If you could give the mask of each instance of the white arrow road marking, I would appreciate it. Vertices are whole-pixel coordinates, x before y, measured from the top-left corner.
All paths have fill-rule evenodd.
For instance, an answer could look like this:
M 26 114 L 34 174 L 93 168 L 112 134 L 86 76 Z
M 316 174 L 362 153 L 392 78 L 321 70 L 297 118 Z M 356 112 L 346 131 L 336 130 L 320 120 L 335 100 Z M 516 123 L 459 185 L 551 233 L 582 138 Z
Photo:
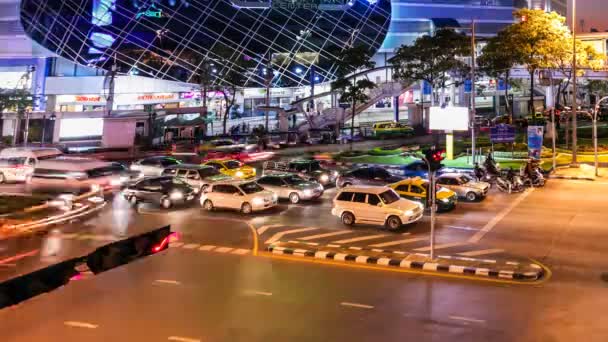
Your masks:
M 515 200 L 507 207 L 500 212 L 491 220 L 479 231 L 469 239 L 469 243 L 477 243 L 489 232 L 508 214 L 518 205 L 531 193 L 534 191 L 534 188 L 529 188 L 524 192 Z
M 65 321 L 64 323 L 66 326 L 83 328 L 94 329 L 98 327 L 98 325 L 93 324 L 84 322 L 74 321 Z
M 347 239 L 343 240 L 333 241 L 331 243 L 339 244 L 346 243 L 356 242 L 374 239 L 382 238 L 388 236 L 383 234 L 379 234 L 377 235 L 371 235 L 363 236 L 355 238 Z
M 428 239 L 428 237 L 421 237 L 419 238 L 414 238 L 401 240 L 393 241 L 382 243 L 370 245 L 368 246 L 372 247 L 384 247 L 397 245 L 401 244 L 405 244 L 409 243 Z
M 465 245 L 468 243 L 466 242 L 455 242 L 453 243 L 439 244 L 434 246 L 434 249 L 442 249 L 459 246 Z M 432 247 L 428 246 L 426 247 L 414 249 L 416 251 L 430 251 Z
M 476 256 L 491 254 L 501 253 L 505 251 L 502 249 L 486 249 L 484 250 L 479 250 L 466 252 L 460 253 L 456 253 L 463 256 L 469 256 L 467 257 Z
M 350 230 L 343 230 L 341 231 L 340 231 L 329 233 L 315 235 L 298 238 L 298 240 L 302 240 L 305 241 L 323 238 L 328 237 L 346 234 L 354 232 Z
M 270 244 L 275 242 L 279 240 L 284 236 L 290 234 L 315 230 L 319 229 L 317 228 L 312 227 L 308 228 L 304 228 L 289 230 L 277 233 L 273 235 L 270 239 L 266 240 L 265 244 Z

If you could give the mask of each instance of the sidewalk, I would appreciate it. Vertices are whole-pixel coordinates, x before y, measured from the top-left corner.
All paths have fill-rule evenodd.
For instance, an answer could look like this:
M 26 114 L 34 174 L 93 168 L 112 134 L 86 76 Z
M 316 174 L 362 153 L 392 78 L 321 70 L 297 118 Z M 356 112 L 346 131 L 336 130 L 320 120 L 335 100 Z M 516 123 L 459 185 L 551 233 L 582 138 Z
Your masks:
M 591 181 L 602 180 L 608 181 L 608 168 L 604 167 L 600 167 L 598 171 L 599 176 L 597 178 L 595 175 L 595 170 L 594 166 L 586 164 L 580 164 L 580 167 L 574 168 L 567 166 L 558 166 L 554 173 L 549 177 L 555 179 L 562 179 L 583 180 L 587 180 Z

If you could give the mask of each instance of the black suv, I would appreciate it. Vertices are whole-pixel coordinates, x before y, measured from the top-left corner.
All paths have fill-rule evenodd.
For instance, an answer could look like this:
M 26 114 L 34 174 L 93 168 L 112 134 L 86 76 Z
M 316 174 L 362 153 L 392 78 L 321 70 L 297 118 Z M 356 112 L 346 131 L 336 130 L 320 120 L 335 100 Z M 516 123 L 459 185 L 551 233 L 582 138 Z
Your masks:
M 160 177 L 147 178 L 129 186 L 123 192 L 124 197 L 133 205 L 135 206 L 140 202 L 157 203 L 163 208 L 167 209 L 176 204 L 182 204 L 190 202 L 195 198 L 195 193 L 193 188 L 178 178 L 164 176 Z

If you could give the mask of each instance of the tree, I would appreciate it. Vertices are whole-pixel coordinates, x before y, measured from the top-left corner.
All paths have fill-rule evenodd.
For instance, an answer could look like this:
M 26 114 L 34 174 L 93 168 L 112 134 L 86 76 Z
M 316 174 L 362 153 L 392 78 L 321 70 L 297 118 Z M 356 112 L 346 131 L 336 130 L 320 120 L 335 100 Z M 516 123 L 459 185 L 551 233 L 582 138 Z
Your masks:
M 25 112 L 33 107 L 33 98 L 29 91 L 24 89 L 0 89 L 0 122 L 2 121 L 4 111 L 14 111 L 16 114 L 15 127 L 12 144 L 15 145 L 17 141 L 17 138 L 20 132 L 20 121 L 24 118 Z
M 591 103 L 596 103 L 600 98 L 608 95 L 608 80 L 597 80 L 591 79 L 586 82 L 583 88 L 588 93 L 591 98 L 592 95 L 595 99 Z
M 431 86 L 432 100 L 433 105 L 435 101 L 435 91 L 440 87 L 443 91 L 447 85 L 447 81 L 465 77 L 470 69 L 459 57 L 470 55 L 470 42 L 466 35 L 456 32 L 450 29 L 441 29 L 436 31 L 434 35 L 426 35 L 418 38 L 412 46 L 403 45 L 397 49 L 395 56 L 388 61 L 394 65 L 394 78 L 407 82 L 420 81 L 425 81 Z
M 478 60 L 479 70 L 489 77 L 504 81 L 504 92 L 507 114 L 509 114 L 512 121 L 512 113 L 508 97 L 509 88 L 511 83 L 510 76 L 510 70 L 523 58 L 519 51 L 509 46 L 511 42 L 504 31 L 500 31 L 496 36 L 489 39 L 486 46 L 483 48 L 481 57 Z
M 354 118 L 356 114 L 356 107 L 357 103 L 364 103 L 368 101 L 367 91 L 376 87 L 376 84 L 366 78 L 357 81 L 356 73 L 361 70 L 370 69 L 375 66 L 375 62 L 371 61 L 369 52 L 365 46 L 361 45 L 348 48 L 337 52 L 334 62 L 337 68 L 337 73 L 338 78 L 331 85 L 332 91 L 338 91 L 341 93 L 340 102 L 351 103 L 351 150 L 354 137 Z M 337 130 L 339 127 L 339 122 L 336 122 Z M 351 77 L 346 76 L 350 73 L 352 73 Z

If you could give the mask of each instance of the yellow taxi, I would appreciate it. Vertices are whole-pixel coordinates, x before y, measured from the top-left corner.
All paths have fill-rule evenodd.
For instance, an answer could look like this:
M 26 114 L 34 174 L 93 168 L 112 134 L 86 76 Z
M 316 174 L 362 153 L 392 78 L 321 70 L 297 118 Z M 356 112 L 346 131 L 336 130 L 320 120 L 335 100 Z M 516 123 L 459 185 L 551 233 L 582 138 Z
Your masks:
M 241 162 L 237 160 L 210 160 L 202 164 L 205 165 L 211 166 L 218 170 L 222 174 L 236 178 L 243 179 L 247 179 L 252 178 L 256 176 L 256 169 L 250 166 L 246 165 Z
M 406 135 L 413 135 L 414 131 L 412 127 L 404 124 L 392 121 L 386 122 L 378 122 L 373 125 L 373 130 L 374 136 L 379 137 L 385 136 Z
M 429 182 L 419 177 L 408 178 L 388 186 L 393 189 L 403 198 L 418 201 L 427 207 L 427 195 L 429 186 Z M 454 191 L 438 186 L 437 185 L 436 200 L 438 210 L 444 211 L 453 209 L 456 205 L 458 196 Z

